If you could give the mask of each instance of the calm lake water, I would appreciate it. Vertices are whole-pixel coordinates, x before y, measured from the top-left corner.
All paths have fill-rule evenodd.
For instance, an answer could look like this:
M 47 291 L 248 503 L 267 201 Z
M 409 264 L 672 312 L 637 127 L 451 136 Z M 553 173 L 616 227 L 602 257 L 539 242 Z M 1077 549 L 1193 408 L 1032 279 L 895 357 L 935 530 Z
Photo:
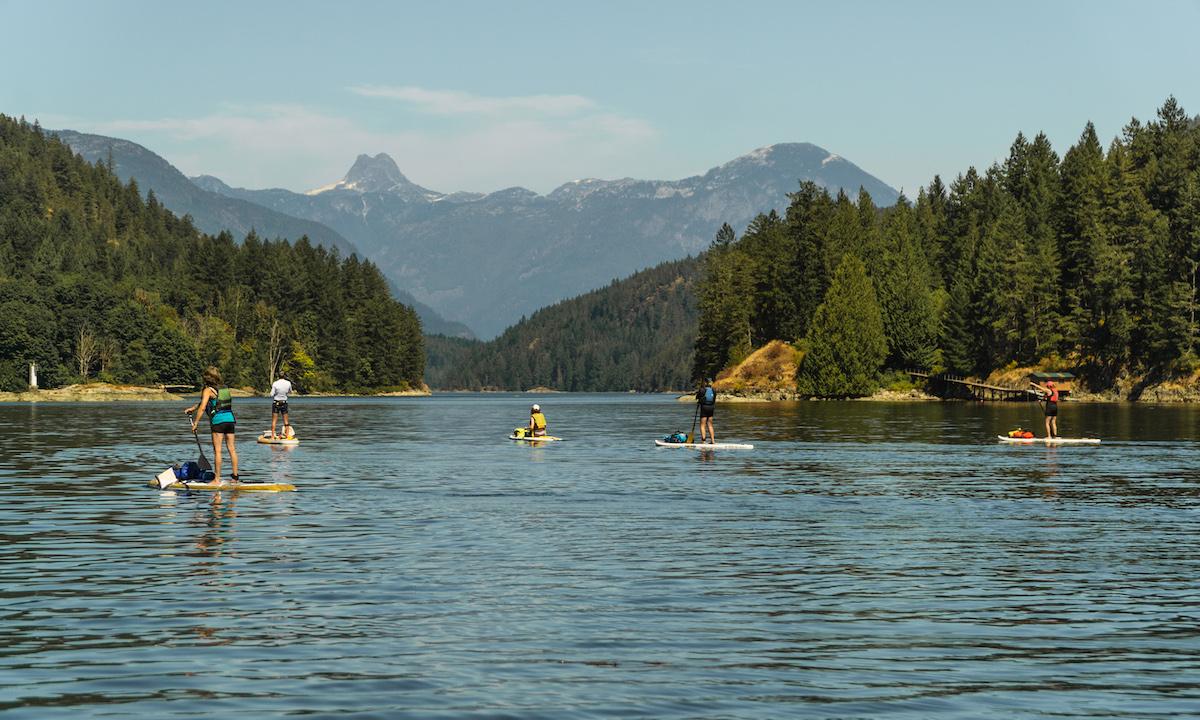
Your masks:
M 815 402 L 717 406 L 717 439 L 755 443 L 756 450 L 707 453 L 653 447 L 654 438 L 691 427 L 693 406 L 658 395 L 439 395 L 425 398 L 293 399 L 292 416 L 303 443 L 292 449 L 255 444 L 252 438 L 269 425 L 269 400 L 235 400 L 243 480 L 284 480 L 299 486 L 295 494 L 189 494 L 146 487 L 154 473 L 198 455 L 179 403 L 0 403 L 0 710 L 6 718 L 269 718 L 301 715 L 316 718 L 1159 718 L 1200 716 L 1200 459 L 1196 444 L 1200 411 L 1190 406 L 1065 405 L 1059 420 L 1063 435 L 1103 437 L 1099 447 L 1002 446 L 994 437 L 1020 425 L 1042 431 L 1035 404 Z M 505 438 L 541 402 L 554 433 L 571 441 L 532 448 Z

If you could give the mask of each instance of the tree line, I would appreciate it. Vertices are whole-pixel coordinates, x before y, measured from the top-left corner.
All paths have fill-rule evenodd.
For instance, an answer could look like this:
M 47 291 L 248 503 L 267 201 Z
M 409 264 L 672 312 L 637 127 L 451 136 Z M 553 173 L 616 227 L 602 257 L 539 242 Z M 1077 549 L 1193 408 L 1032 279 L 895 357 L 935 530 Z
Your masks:
M 986 377 L 994 368 L 1042 363 L 1077 369 L 1093 387 L 1110 387 L 1125 375 L 1184 374 L 1200 369 L 1197 276 L 1200 259 L 1200 126 L 1170 97 L 1150 123 L 1133 119 L 1105 149 L 1089 122 L 1077 142 L 1060 159 L 1043 133 L 1031 140 L 1019 133 L 1005 160 L 980 173 L 973 167 L 946 187 L 938 176 L 919 192 L 915 204 L 903 196 L 891 207 L 877 208 L 864 190 L 853 201 L 842 191 L 835 196 L 810 182 L 800 183 L 782 217 L 775 211 L 757 216 L 739 239 L 728 224 L 719 231 L 704 259 L 697 291 L 700 315 L 693 376 L 711 375 L 745 357 L 752 349 L 776 338 L 798 343 L 805 352 L 798 375 L 798 391 L 815 396 L 861 395 L 874 391 L 881 371 L 909 369 Z
M 645 270 L 600 289 L 537 311 L 514 325 L 493 341 L 468 345 L 460 359 L 441 376 L 440 388 L 450 390 L 525 390 L 540 386 L 557 390 L 578 392 L 674 390 L 690 386 L 697 321 L 694 285 L 698 275 L 697 260 L 691 257 Z
M 216 365 L 229 385 L 266 388 L 280 369 L 289 370 L 295 385 L 303 391 L 362 392 L 403 389 L 421 385 L 424 361 L 420 321 L 413 309 L 392 299 L 381 272 L 371 263 L 311 244 L 305 236 L 294 241 L 261 239 L 252 231 L 238 244 L 228 231 L 212 237 L 196 230 L 189 216 L 177 217 L 159 203 L 151 189 L 143 200 L 135 179 L 123 184 L 112 170 L 111 161 L 88 164 L 59 139 L 30 123 L 0 115 L 0 390 L 25 390 L 29 363 L 39 366 L 39 386 L 50 387 L 90 380 L 135 384 L 198 385 L 203 367 Z

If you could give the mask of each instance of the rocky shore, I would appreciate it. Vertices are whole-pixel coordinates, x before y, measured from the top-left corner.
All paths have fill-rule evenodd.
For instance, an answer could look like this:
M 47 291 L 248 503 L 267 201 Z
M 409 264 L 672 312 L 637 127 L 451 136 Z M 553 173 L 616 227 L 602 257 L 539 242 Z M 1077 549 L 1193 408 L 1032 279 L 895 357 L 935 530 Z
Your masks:
M 713 385 L 721 402 L 769 402 L 809 400 L 794 390 L 799 354 L 793 347 L 779 341 L 774 341 L 748 356 L 742 363 L 723 371 L 715 378 Z M 1187 376 L 1166 379 L 1126 376 L 1119 379 L 1114 387 L 1100 392 L 1089 392 L 1083 382 L 1078 382 L 1073 390 L 1064 400 L 1069 402 L 1098 403 L 1138 402 L 1143 403 L 1179 403 L 1200 402 L 1200 371 Z M 1036 367 L 1007 367 L 992 373 L 989 377 L 975 380 L 997 387 L 1023 389 L 1027 384 L 1030 373 L 1037 371 L 1057 371 L 1062 369 L 1046 363 Z M 858 401 L 898 402 L 942 401 L 940 397 L 928 394 L 920 389 L 895 390 L 881 389 L 871 396 L 854 399 Z M 678 396 L 680 402 L 694 402 L 695 394 L 690 393 Z
M 162 388 L 115 385 L 104 383 L 90 383 L 81 385 L 73 385 L 60 388 L 32 390 L 20 393 L 0 392 L 0 401 L 23 402 L 70 401 L 177 401 L 189 400 L 182 395 L 171 393 Z
M 72 402 L 85 401 L 89 402 L 110 401 L 183 401 L 195 403 L 200 395 L 199 391 L 174 393 L 160 387 L 147 387 L 98 383 L 79 384 L 60 388 L 32 390 L 18 393 L 0 392 L 0 402 Z M 428 396 L 432 392 L 426 387 L 422 389 L 365 395 L 361 397 L 378 396 Z M 265 397 L 266 394 L 249 387 L 230 389 L 233 397 Z M 357 395 L 312 393 L 305 396 L 360 397 Z

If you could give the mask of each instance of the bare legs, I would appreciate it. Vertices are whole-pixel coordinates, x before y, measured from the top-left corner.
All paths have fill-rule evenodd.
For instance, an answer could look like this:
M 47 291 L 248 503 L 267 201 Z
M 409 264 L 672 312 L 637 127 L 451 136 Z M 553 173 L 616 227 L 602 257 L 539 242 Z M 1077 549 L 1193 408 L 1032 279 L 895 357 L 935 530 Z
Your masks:
M 1058 436 L 1056 417 L 1055 415 L 1047 415 L 1045 419 L 1047 438 L 1053 438 Z
M 715 433 L 713 429 L 712 420 L 712 416 L 701 417 L 700 421 L 702 436 L 702 443 L 705 437 L 710 438 L 711 442 L 715 444 Z M 706 433 L 706 428 L 707 430 L 707 436 Z
M 272 418 L 271 431 L 272 439 L 280 439 L 280 435 L 276 434 L 276 429 L 277 421 L 279 417 L 279 413 L 272 412 Z M 287 434 L 287 429 L 289 425 L 288 414 L 283 412 L 283 433 L 282 437 L 286 438 Z
M 222 439 L 228 451 L 231 459 L 232 471 L 231 475 L 236 482 L 238 474 L 238 458 L 235 447 L 235 433 L 212 433 L 212 438 L 214 450 L 214 479 L 211 484 L 217 485 L 221 482 L 222 452 Z

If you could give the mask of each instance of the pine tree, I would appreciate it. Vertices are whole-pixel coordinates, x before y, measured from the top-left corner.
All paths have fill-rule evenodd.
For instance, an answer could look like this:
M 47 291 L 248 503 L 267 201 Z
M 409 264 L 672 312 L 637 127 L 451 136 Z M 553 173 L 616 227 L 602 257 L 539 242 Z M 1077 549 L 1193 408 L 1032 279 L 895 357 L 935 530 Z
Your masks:
M 798 372 L 797 389 L 801 394 L 822 397 L 861 396 L 871 394 L 878 386 L 877 375 L 887 355 L 887 346 L 882 317 L 873 287 L 864 263 L 854 254 L 848 252 L 835 273 L 825 300 L 817 309 L 804 344 L 806 352 Z
M 800 190 L 789 196 L 791 202 L 786 213 L 786 226 L 793 254 L 790 276 L 795 278 L 791 304 L 794 309 L 795 317 L 787 327 L 787 334 L 778 339 L 798 340 L 807 333 L 810 321 L 828 289 L 830 275 L 827 265 L 828 230 L 833 213 L 833 202 L 827 190 L 810 181 L 800 183 Z
M 882 260 L 875 284 L 890 350 L 888 365 L 898 369 L 929 369 L 937 362 L 937 321 L 933 298 L 929 288 L 925 258 L 919 247 L 915 213 L 905 197 L 901 196 L 894 207 L 890 209 L 884 219 Z

